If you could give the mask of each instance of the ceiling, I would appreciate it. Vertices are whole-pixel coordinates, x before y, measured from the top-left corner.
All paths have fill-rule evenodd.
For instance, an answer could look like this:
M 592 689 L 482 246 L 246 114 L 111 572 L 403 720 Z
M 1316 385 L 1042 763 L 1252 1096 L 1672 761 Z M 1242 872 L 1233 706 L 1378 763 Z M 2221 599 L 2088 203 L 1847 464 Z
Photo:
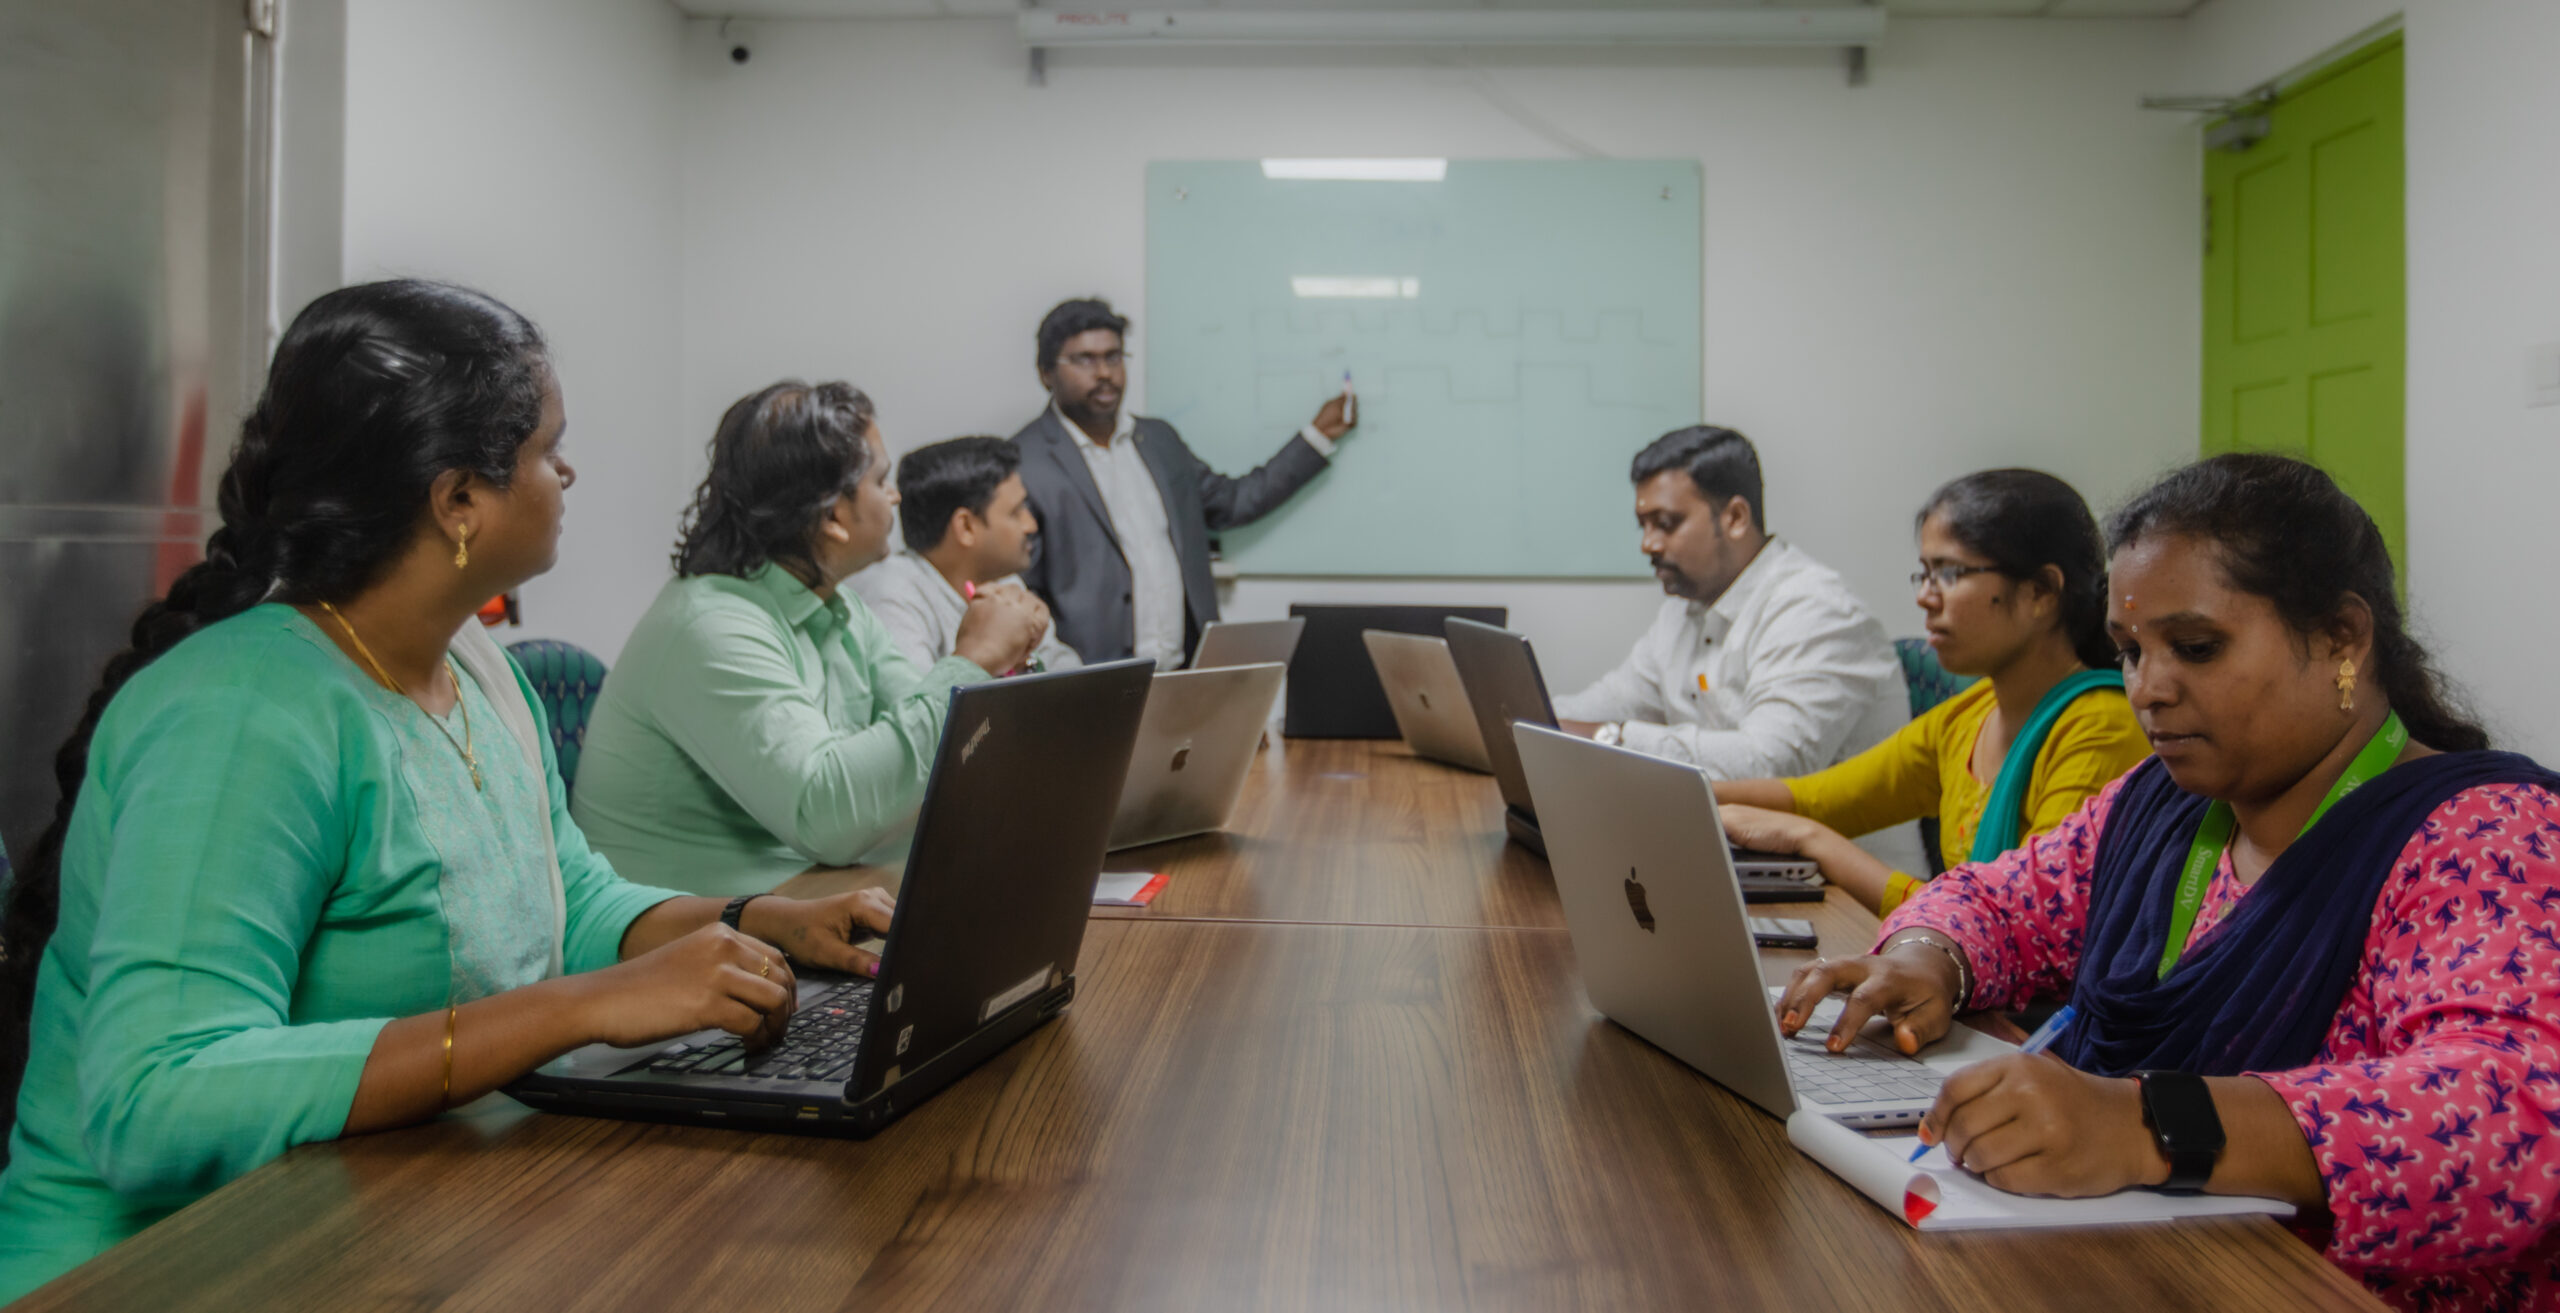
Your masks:
M 1292 0 L 1043 0 L 1039 8 L 1071 11 L 1118 9 L 1250 9 L 1275 10 L 1368 9 L 1547 9 L 1594 7 L 1649 9 L 1749 8 L 1757 7 L 1824 8 L 1857 4 L 1859 0 L 1609 0 L 1599 4 L 1581 4 L 1566 0 Z M 828 18 L 1012 17 L 1026 7 L 1020 0 L 672 0 L 677 8 L 695 17 Z M 1883 7 L 1894 15 L 1907 17 L 1968 16 L 2074 18 L 2180 17 L 2192 11 L 2206 0 L 1882 0 Z

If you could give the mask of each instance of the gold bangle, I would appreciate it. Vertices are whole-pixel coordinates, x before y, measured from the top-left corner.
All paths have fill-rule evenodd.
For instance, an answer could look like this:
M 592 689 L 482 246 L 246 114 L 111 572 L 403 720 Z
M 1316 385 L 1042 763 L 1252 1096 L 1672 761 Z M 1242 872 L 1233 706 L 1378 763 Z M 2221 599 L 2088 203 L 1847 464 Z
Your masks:
M 443 1076 L 440 1108 L 450 1106 L 453 1066 L 453 1053 L 456 1023 L 458 1016 L 458 1003 L 449 1003 L 447 1025 L 444 1035 L 443 1048 Z

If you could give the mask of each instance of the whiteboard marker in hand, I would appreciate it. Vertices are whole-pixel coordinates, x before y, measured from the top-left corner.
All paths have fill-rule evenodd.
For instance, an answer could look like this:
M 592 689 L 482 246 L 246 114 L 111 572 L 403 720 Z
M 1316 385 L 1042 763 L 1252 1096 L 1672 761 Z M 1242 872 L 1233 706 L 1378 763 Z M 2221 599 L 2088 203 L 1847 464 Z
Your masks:
M 1357 398 L 1353 386 L 1351 373 L 1347 368 L 1343 375 L 1342 395 L 1344 402 L 1344 420 L 1346 425 L 1357 426 Z

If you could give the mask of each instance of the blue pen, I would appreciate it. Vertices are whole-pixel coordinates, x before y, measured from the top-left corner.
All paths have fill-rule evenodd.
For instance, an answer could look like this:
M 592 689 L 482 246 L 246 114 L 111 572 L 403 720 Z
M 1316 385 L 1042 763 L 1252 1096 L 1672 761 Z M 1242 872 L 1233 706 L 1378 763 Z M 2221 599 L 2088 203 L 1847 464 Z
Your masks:
M 2026 1055 L 2041 1053 L 2055 1041 L 2061 1032 L 2076 1016 L 2076 1008 L 2067 1004 L 2050 1017 L 2020 1048 L 2019 1053 Z M 1908 1161 L 1915 1163 L 1936 1145 L 1922 1144 L 1915 1148 Z

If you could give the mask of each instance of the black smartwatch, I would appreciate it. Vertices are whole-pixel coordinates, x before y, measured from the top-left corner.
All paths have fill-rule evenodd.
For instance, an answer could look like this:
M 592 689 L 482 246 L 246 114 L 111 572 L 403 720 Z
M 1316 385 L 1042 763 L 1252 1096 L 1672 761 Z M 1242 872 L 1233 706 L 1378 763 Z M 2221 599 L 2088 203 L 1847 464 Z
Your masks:
M 743 933 L 740 922 L 744 910 L 751 901 L 768 895 L 759 893 L 734 898 L 727 903 L 718 919 L 721 924 L 733 930 L 739 930 Z
M 2227 1139 L 2208 1085 L 2202 1076 L 2174 1071 L 2146 1070 L 2132 1073 L 2140 1088 L 2143 1120 L 2170 1166 L 2169 1179 L 2154 1188 L 2163 1194 L 2197 1194 L 2205 1187 Z

